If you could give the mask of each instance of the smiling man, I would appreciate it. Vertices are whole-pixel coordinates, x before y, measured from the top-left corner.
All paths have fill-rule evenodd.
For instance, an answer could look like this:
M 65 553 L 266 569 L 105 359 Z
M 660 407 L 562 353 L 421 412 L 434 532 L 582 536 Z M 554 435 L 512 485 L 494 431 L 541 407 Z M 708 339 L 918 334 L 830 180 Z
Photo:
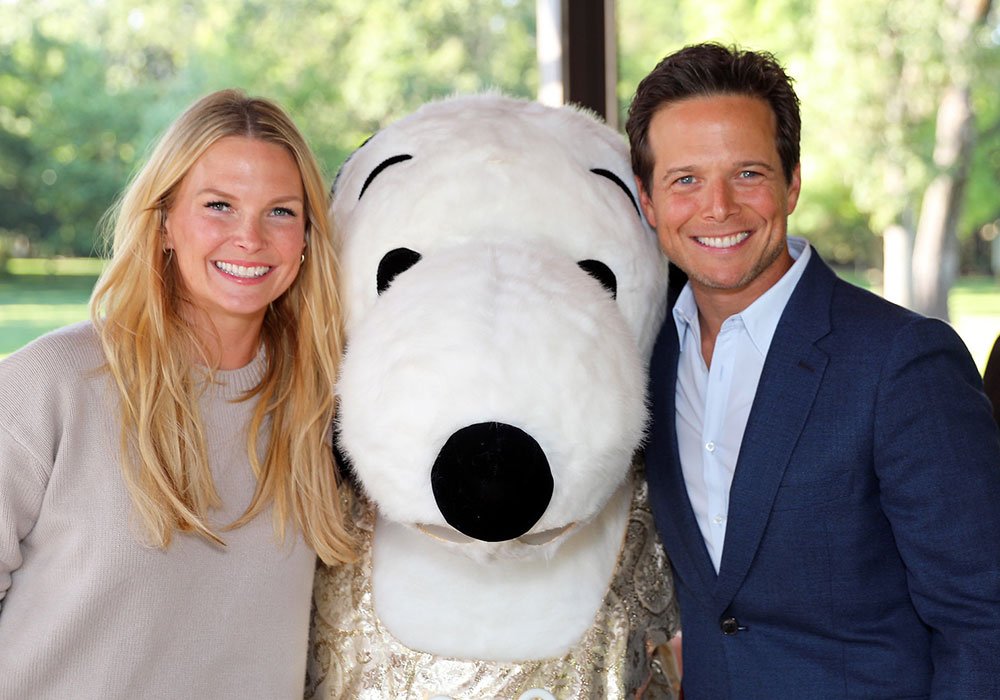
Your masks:
M 839 280 L 804 239 L 787 236 L 787 222 L 799 199 L 799 105 L 789 77 L 771 55 L 701 43 L 668 56 L 640 83 L 626 124 L 644 214 L 657 231 L 661 247 L 689 279 L 660 333 L 651 366 L 652 423 L 646 450 L 646 467 L 656 524 L 673 563 L 684 637 L 685 700 L 740 698 L 845 698 L 1000 697 L 1000 507 L 1000 442 L 975 365 L 958 336 L 945 323 L 919 316 Z

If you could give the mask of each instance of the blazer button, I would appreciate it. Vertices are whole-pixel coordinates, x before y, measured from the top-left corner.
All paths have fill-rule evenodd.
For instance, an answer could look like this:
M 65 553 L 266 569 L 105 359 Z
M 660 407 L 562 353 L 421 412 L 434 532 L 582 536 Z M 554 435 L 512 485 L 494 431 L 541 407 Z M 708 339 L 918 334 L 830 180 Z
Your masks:
M 726 635 L 735 635 L 741 628 L 736 618 L 732 617 L 721 619 L 720 625 L 721 631 Z

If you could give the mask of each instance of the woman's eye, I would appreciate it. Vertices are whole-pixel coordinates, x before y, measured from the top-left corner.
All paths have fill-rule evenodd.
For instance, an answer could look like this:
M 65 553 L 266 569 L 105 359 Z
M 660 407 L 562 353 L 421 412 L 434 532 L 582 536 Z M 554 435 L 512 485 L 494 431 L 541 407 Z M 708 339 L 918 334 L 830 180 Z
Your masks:
M 224 211 L 230 208 L 230 204 L 224 201 L 214 201 L 206 203 L 205 207 L 211 209 L 219 211 Z
M 296 212 L 289 208 L 285 207 L 276 207 L 271 211 L 275 215 L 285 217 L 293 217 L 297 216 Z

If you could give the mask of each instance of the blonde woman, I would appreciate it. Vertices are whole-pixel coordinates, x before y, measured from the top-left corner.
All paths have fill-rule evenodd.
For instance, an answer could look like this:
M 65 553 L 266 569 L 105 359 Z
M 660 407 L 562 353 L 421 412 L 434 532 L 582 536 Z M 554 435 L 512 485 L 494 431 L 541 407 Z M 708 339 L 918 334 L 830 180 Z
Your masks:
M 319 170 L 301 134 L 279 106 L 229 89 L 198 100 L 168 129 L 113 211 L 113 255 L 91 299 L 91 321 L 56 330 L 0 363 L 0 697 L 161 698 L 289 698 L 302 696 L 312 581 L 316 555 L 329 564 L 352 557 L 330 447 L 334 381 L 340 352 L 340 313 L 334 285 L 338 272 L 325 212 L 326 196 Z

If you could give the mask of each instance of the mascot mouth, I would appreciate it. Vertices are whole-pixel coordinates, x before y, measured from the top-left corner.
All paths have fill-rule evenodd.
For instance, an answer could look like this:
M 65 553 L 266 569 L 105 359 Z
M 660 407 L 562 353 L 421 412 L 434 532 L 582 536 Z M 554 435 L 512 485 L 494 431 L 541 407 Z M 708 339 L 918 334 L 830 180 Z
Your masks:
M 449 527 L 438 525 L 418 523 L 414 525 L 415 529 L 434 539 L 452 544 L 480 544 L 484 541 L 466 535 Z M 513 539 L 510 541 L 530 546 L 540 546 L 547 545 L 566 535 L 577 527 L 576 521 L 563 526 L 534 533 L 527 533 Z

